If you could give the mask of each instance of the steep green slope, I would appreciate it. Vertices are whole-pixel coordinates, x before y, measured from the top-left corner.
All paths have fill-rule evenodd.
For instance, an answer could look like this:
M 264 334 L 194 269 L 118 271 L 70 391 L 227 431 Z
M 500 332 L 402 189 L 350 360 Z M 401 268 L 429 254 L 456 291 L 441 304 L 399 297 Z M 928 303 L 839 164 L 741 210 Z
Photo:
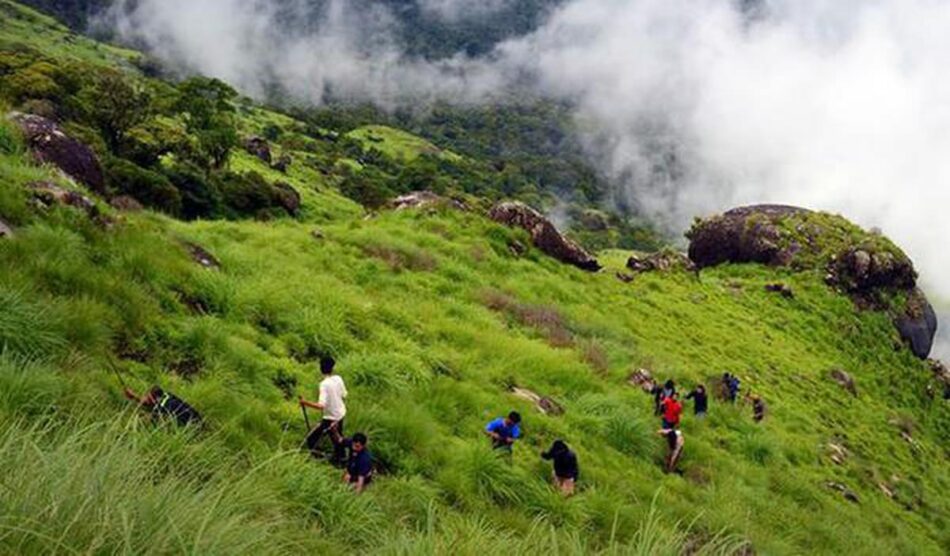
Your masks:
M 41 178 L 76 188 L 52 168 L 34 166 L 9 123 L 0 124 L 0 218 L 12 226 L 14 235 L 0 240 L 0 451 L 4 463 L 0 544 L 3 552 L 235 553 L 342 552 L 495 554 L 505 552 L 677 554 L 702 547 L 710 553 L 735 552 L 747 541 L 757 553 L 945 553 L 948 549 L 950 408 L 924 395 L 931 371 L 900 344 L 887 315 L 862 311 L 823 284 L 823 276 L 750 265 L 639 275 L 628 285 L 615 277 L 623 256 L 607 254 L 608 271 L 592 275 L 560 264 L 534 250 L 516 257 L 509 245 L 529 239 L 473 213 L 440 208 L 367 214 L 335 189 L 339 176 L 319 170 L 347 153 L 311 148 L 295 122 L 252 106 L 238 113 L 241 133 L 263 133 L 273 123 L 285 130 L 280 145 L 296 158 L 286 176 L 244 152 L 234 152 L 230 169 L 289 182 L 302 196 L 297 218 L 185 222 L 149 211 L 120 213 L 100 203 L 113 222 L 103 227 L 72 207 L 37 208 L 24 185 Z M 335 471 L 297 450 L 305 429 L 294 395 L 314 393 L 317 357 L 333 353 L 351 392 L 348 430 L 368 432 L 381 477 L 362 498 L 345 491 Z M 631 371 L 643 367 L 686 386 L 732 370 L 770 405 L 762 424 L 753 424 L 749 408 L 714 403 L 708 421 L 685 418 L 686 450 L 682 476 L 661 473 L 663 449 L 649 397 L 626 383 Z M 185 432 L 153 427 L 129 408 L 107 363 L 110 357 L 137 390 L 157 382 L 192 402 L 206 416 L 208 430 Z M 536 455 L 555 438 L 564 438 L 579 454 L 583 471 L 579 495 L 565 501 L 548 486 L 549 469 Z M 525 415 L 525 435 L 509 464 L 493 456 L 480 432 L 486 421 L 514 407 Z M 566 409 L 562 416 L 545 415 L 509 392 L 514 385 L 552 397 Z M 206 269 L 190 258 L 188 244 L 199 244 L 220 260 L 220 269 Z M 838 367 L 855 378 L 859 396 L 850 396 L 828 377 Z M 764 290 L 778 280 L 794 288 L 791 300 Z M 852 490 L 859 502 L 847 501 L 829 482 Z M 830 443 L 846 448 L 846 456 L 831 460 Z

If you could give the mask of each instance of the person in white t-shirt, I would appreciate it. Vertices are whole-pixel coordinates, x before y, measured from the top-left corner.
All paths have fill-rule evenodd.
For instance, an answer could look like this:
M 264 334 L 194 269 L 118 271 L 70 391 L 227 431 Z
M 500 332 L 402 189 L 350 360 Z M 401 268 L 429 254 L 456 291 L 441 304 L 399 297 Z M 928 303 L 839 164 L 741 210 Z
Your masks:
M 344 419 L 346 415 L 346 408 L 344 400 L 347 396 L 347 391 L 342 377 L 334 373 L 335 363 L 333 357 L 323 357 L 320 361 L 320 367 L 323 378 L 319 386 L 318 402 L 312 402 L 300 397 L 299 402 L 302 407 L 308 407 L 322 411 L 322 421 L 307 435 L 306 444 L 312 455 L 316 458 L 320 457 L 317 447 L 324 435 L 328 435 L 333 445 L 333 457 L 331 462 L 336 465 L 343 465 L 345 460 L 344 429 Z

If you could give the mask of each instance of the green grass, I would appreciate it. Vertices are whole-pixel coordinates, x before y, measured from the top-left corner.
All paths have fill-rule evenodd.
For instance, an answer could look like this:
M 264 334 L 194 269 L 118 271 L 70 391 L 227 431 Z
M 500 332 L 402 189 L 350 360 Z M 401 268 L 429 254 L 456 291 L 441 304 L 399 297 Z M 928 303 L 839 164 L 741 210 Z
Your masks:
M 950 548 L 949 407 L 923 393 L 931 372 L 903 348 L 886 313 L 858 311 L 850 300 L 825 286 L 821 272 L 795 272 L 752 265 L 726 266 L 704 271 L 640 274 L 629 284 L 615 278 L 628 256 L 619 250 L 601 254 L 609 270 L 592 275 L 558 263 L 535 250 L 516 258 L 507 245 L 525 234 L 503 228 L 476 213 L 444 209 L 367 214 L 340 194 L 319 164 L 348 164 L 344 159 L 309 161 L 326 154 L 297 140 L 294 121 L 258 108 L 241 114 L 241 133 L 260 133 L 271 123 L 284 131 L 275 148 L 296 158 L 286 177 L 241 151 L 231 161 L 232 169 L 287 180 L 303 195 L 299 219 L 179 222 L 151 212 L 121 214 L 102 208 L 116 223 L 103 228 L 71 208 L 37 209 L 23 185 L 41 178 L 72 186 L 53 170 L 32 164 L 9 125 L 0 123 L 0 218 L 16 227 L 16 237 L 0 241 L 0 500 L 0 553 L 194 553 L 571 554 L 729 554 L 749 546 L 761 554 L 945 554 Z M 340 486 L 338 472 L 298 451 L 305 427 L 293 394 L 315 395 L 317 358 L 332 353 L 350 390 L 348 431 L 366 430 L 382 473 L 362 498 Z M 631 371 L 643 366 L 686 387 L 730 371 L 742 376 L 744 390 L 762 394 L 769 406 L 768 418 L 756 426 L 749 407 L 713 403 L 707 421 L 685 417 L 684 476 L 662 474 L 663 447 L 649 397 L 626 384 Z M 125 378 L 140 390 L 156 382 L 192 402 L 206 416 L 207 430 L 175 432 L 132 412 L 106 362 L 116 358 Z M 550 467 L 537 456 L 555 438 L 564 438 L 578 453 L 583 473 L 577 496 L 565 501 L 549 485 Z M 494 457 L 480 431 L 487 421 L 514 408 L 525 414 L 524 433 L 509 464 Z M 508 392 L 513 384 L 552 397 L 566 409 L 562 416 L 545 415 Z M 409 160 L 428 147 L 406 136 L 376 129 L 393 159 Z M 191 261 L 184 243 L 197 242 L 221 260 L 221 270 L 207 270 Z M 859 396 L 853 399 L 829 379 L 832 368 L 843 368 L 856 379 Z M 826 446 L 834 440 L 850 453 L 842 466 L 829 461 Z M 856 505 L 824 485 L 831 480 L 845 485 L 861 499 Z M 793 287 L 794 299 L 767 292 L 763 286 L 779 280 Z M 912 444 L 900 436 L 901 428 L 913 430 Z M 75 55 L 94 56 L 81 42 Z
M 346 135 L 361 142 L 367 147 L 373 147 L 394 160 L 405 163 L 411 162 L 424 154 L 436 155 L 450 161 L 456 161 L 461 160 L 461 156 L 451 151 L 441 149 L 428 141 L 404 131 L 381 125 L 370 125 L 355 129 Z

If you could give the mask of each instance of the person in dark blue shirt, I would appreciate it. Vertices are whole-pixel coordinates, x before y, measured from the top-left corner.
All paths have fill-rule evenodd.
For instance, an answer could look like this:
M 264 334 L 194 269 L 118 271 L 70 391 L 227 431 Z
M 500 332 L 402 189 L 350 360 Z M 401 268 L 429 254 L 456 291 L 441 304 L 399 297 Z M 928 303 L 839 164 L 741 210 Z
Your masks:
M 365 434 L 361 433 L 357 433 L 350 439 L 343 440 L 344 445 L 350 452 L 344 475 L 344 482 L 353 486 L 354 491 L 358 494 L 362 493 L 365 488 L 372 480 L 372 457 L 371 453 L 367 447 L 368 440 Z
M 145 395 L 140 396 L 129 388 L 125 388 L 124 393 L 127 398 L 138 403 L 144 408 L 150 411 L 154 419 L 167 418 L 173 419 L 180 426 L 185 426 L 191 424 L 197 425 L 201 423 L 201 416 L 194 408 L 173 394 L 165 392 L 161 387 L 153 386 Z
M 486 427 L 484 433 L 492 439 L 492 445 L 494 449 L 502 449 L 510 452 L 514 441 L 520 437 L 520 427 L 521 417 L 518 412 L 512 410 L 507 417 L 500 417 L 490 422 Z
M 694 412 L 696 416 L 701 418 L 706 415 L 708 408 L 708 397 L 705 388 L 702 384 L 698 384 L 686 397 L 686 399 L 694 399 Z
M 546 460 L 553 460 L 554 472 L 554 481 L 561 493 L 566 496 L 570 496 L 574 494 L 575 485 L 579 475 L 579 468 L 576 455 L 562 440 L 555 440 L 550 449 L 546 452 L 542 452 L 541 457 Z

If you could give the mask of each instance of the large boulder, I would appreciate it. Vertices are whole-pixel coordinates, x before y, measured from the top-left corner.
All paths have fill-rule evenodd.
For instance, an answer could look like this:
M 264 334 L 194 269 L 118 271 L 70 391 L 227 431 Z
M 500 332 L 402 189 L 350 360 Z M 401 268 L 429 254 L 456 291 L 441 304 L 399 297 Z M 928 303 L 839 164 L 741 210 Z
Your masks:
M 794 244 L 783 245 L 779 222 L 787 216 L 808 211 L 800 208 L 780 205 L 758 205 L 733 209 L 721 215 L 697 222 L 687 235 L 690 240 L 688 256 L 700 269 L 725 263 L 743 263 L 752 262 L 773 265 L 788 264 L 800 247 Z
M 911 260 L 892 242 L 878 233 L 868 232 L 839 216 L 784 205 L 755 205 L 731 210 L 720 215 L 697 221 L 687 235 L 690 240 L 689 256 L 699 269 L 726 263 L 757 263 L 823 272 L 829 285 L 850 296 L 861 307 L 889 312 L 901 336 L 916 356 L 926 358 L 931 350 L 937 326 L 936 314 L 923 293 L 917 287 L 917 273 Z
M 100 162 L 90 147 L 64 133 L 56 123 L 51 120 L 32 114 L 14 113 L 9 117 L 20 129 L 32 154 L 37 161 L 54 165 L 74 179 L 100 194 L 105 194 L 105 180 Z
M 543 252 L 562 262 L 575 266 L 584 270 L 595 272 L 600 270 L 601 266 L 597 260 L 576 243 L 562 235 L 551 222 L 537 211 L 520 202 L 502 202 L 493 207 L 489 213 L 491 219 L 507 226 L 524 229 L 530 234 L 534 245 Z

